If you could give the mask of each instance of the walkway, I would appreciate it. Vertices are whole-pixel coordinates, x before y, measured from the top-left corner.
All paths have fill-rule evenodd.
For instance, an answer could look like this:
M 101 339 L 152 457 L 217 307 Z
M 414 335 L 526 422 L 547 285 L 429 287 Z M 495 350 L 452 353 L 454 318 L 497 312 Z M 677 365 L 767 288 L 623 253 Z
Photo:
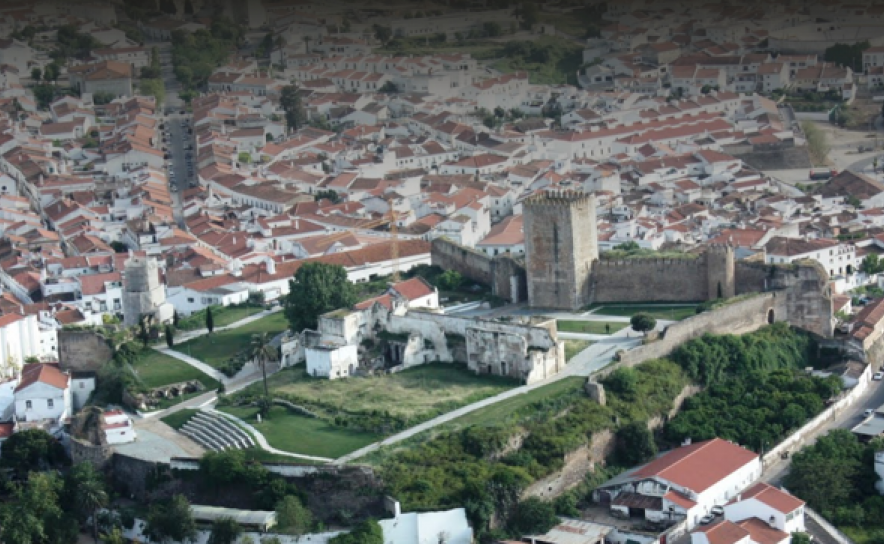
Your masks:
M 229 378 L 221 372 L 207 364 L 197 359 L 168 347 L 164 346 L 153 346 L 154 350 L 184 362 L 208 375 L 222 383 L 226 386 Z
M 253 426 L 241 419 L 221 411 L 211 409 L 210 412 L 221 416 L 241 426 L 253 434 L 254 437 L 261 448 L 269 452 L 279 455 L 318 462 L 329 463 L 333 461 L 333 459 L 293 453 L 277 449 L 270 446 L 263 434 Z
M 477 410 L 537 389 L 568 377 L 577 376 L 586 377 L 608 365 L 617 351 L 633 347 L 641 342 L 639 338 L 617 337 L 612 336 L 605 340 L 593 344 L 573 358 L 562 372 L 535 383 L 518 387 L 452 411 L 420 424 L 399 433 L 338 458 L 331 464 L 342 465 L 366 455 L 382 447 L 391 445 L 453 420 Z

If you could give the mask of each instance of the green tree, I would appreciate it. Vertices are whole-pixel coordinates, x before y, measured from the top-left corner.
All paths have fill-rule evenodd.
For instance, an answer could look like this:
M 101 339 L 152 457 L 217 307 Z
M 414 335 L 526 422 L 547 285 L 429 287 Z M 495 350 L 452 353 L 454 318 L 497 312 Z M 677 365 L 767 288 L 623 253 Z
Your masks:
M 232 518 L 227 517 L 219 519 L 213 522 L 207 544 L 234 544 L 243 532 L 241 526 Z
M 140 94 L 147 96 L 152 96 L 156 99 L 157 106 L 161 106 L 165 100 L 165 87 L 162 79 L 143 79 L 140 83 Z
M 804 133 L 807 144 L 811 157 L 816 165 L 822 165 L 826 162 L 830 148 L 826 134 L 816 124 L 811 121 L 804 121 L 801 126 Z
M 639 378 L 636 369 L 631 367 L 619 367 L 606 377 L 603 381 L 604 386 L 625 399 L 630 400 L 635 400 Z
M 800 532 L 793 532 L 791 535 L 791 541 L 790 539 L 791 544 L 811 544 L 810 536 L 806 533 Z
M 617 432 L 618 441 L 617 454 L 618 461 L 622 462 L 622 466 L 633 466 L 645 463 L 654 457 L 657 453 L 657 447 L 653 435 L 648 428 L 646 423 L 635 421 L 620 428 Z
M 459 272 L 452 270 L 446 270 L 438 279 L 439 286 L 443 289 L 448 290 L 457 290 L 463 283 L 463 277 Z
M 878 255 L 874 253 L 870 253 L 865 257 L 861 263 L 860 269 L 867 274 L 876 274 L 884 272 L 884 260 L 879 259 Z
M 341 266 L 333 265 L 317 262 L 311 262 L 303 265 L 298 269 L 293 279 L 289 281 L 290 291 L 285 300 L 285 314 L 293 330 L 300 331 L 308 328 L 315 329 L 321 314 L 340 308 L 349 308 L 357 301 L 355 286 L 348 280 L 346 270 Z
M 151 540 L 163 544 L 171 542 L 191 542 L 195 540 L 197 535 L 196 525 L 190 509 L 190 504 L 183 495 L 175 495 L 167 504 L 153 503 L 148 513 L 144 533 Z
M 531 29 L 533 25 L 537 24 L 539 21 L 540 11 L 537 5 L 532 2 L 527 2 L 522 5 L 520 12 L 522 29 Z
M 314 193 L 314 200 L 319 201 L 325 199 L 329 200 L 334 204 L 339 204 L 342 200 L 341 195 L 336 191 L 332 189 L 327 189 L 325 190 L 321 190 Z
M 310 530 L 313 520 L 311 513 L 296 496 L 288 495 L 279 502 L 275 508 L 279 527 L 285 531 L 297 535 L 301 535 L 306 533 Z
M 38 67 L 34 67 L 31 71 L 31 79 L 36 82 L 40 82 L 42 75 L 42 70 Z
M 174 345 L 174 331 L 171 325 L 167 324 L 165 327 L 165 338 L 167 346 L 171 349 Z
M 544 534 L 557 524 L 559 521 L 552 503 L 541 500 L 535 497 L 530 497 L 519 503 L 515 515 L 513 516 L 512 527 L 513 531 L 521 535 L 536 534 Z
M 28 429 L 13 434 L 3 444 L 3 453 L 0 457 L 0 466 L 13 469 L 20 478 L 24 478 L 29 471 L 45 470 L 62 464 L 66 458 L 63 446 L 52 436 L 40 429 Z
M 80 463 L 74 467 L 69 478 L 73 483 L 73 492 L 75 496 L 77 511 L 85 513 L 92 519 L 92 532 L 94 540 L 98 543 L 98 510 L 107 506 L 108 497 L 100 476 L 90 463 Z
M 851 67 L 855 73 L 864 71 L 863 60 L 863 51 L 869 48 L 871 44 L 867 41 L 851 44 L 837 43 L 827 48 L 824 54 L 824 60 L 838 65 Z
M 795 495 L 805 500 L 810 507 L 821 512 L 831 512 L 836 508 L 850 503 L 860 488 L 858 480 L 867 477 L 862 462 L 864 448 L 848 429 L 836 429 L 819 438 L 814 445 L 806 447 L 792 457 L 791 468 L 784 481 L 786 487 Z
M 377 521 L 369 519 L 355 526 L 351 532 L 337 536 L 329 540 L 329 544 L 384 544 L 383 531 Z
M 646 333 L 655 329 L 656 327 L 656 319 L 646 313 L 640 312 L 631 317 L 630 323 L 632 328 L 637 332 Z
M 282 88 L 280 95 L 280 105 L 285 113 L 286 123 L 289 131 L 297 131 L 304 122 L 305 116 L 299 90 L 296 85 L 287 85 Z
M 250 358 L 261 368 L 265 397 L 269 398 L 269 391 L 267 381 L 267 374 L 266 370 L 267 364 L 278 360 L 278 352 L 276 347 L 271 344 L 272 338 L 269 332 L 260 332 L 252 335 L 250 346 Z
M 208 330 L 209 334 L 213 333 L 214 329 L 214 320 L 211 306 L 206 308 L 205 321 L 206 329 Z
M 11 500 L 0 504 L 0 540 L 6 544 L 39 544 L 52 541 L 52 537 L 59 534 L 60 527 L 53 527 L 54 523 L 61 523 L 65 516 L 58 503 L 58 499 L 62 484 L 58 476 L 53 472 L 32 473 L 25 483 L 17 484 L 12 487 Z M 76 530 L 76 520 L 66 520 L 67 524 Z
M 127 540 L 124 536 L 120 527 L 113 526 L 110 531 L 106 533 L 101 535 L 101 540 L 106 544 L 126 544 Z
M 61 71 L 60 65 L 54 62 L 46 65 L 44 69 L 43 75 L 44 81 L 51 82 L 55 83 L 59 79 Z
M 246 471 L 246 461 L 245 454 L 242 450 L 232 449 L 219 452 L 207 451 L 200 460 L 199 466 L 199 470 L 203 477 L 203 481 L 211 483 L 219 488 L 233 483 L 242 479 Z

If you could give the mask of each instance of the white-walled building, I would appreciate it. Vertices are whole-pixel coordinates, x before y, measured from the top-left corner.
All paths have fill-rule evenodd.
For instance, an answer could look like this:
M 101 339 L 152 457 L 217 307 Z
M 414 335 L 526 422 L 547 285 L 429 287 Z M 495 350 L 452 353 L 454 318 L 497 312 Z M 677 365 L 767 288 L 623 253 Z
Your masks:
M 358 350 L 356 345 L 342 345 L 321 343 L 316 346 L 306 348 L 306 357 L 307 371 L 310 376 L 334 379 L 347 377 L 351 375 L 358 366 Z
M 730 504 L 724 506 L 726 520 L 736 523 L 753 518 L 761 519 L 767 524 L 787 534 L 805 531 L 804 514 L 805 502 L 787 492 L 762 482 L 760 482 L 738 495 Z
M 764 246 L 766 254 L 765 259 L 768 264 L 785 264 L 808 259 L 818 261 L 831 276 L 846 274 L 852 274 L 858 270 L 860 263 L 857 259 L 856 247 L 852 244 L 839 242 L 838 240 L 824 239 L 807 240 L 795 238 L 773 237 Z
M 101 417 L 101 429 L 105 436 L 106 443 L 110 445 L 128 443 L 136 440 L 137 434 L 132 421 L 130 417 L 121 410 L 111 410 L 103 413 Z
M 8 378 L 16 375 L 26 360 L 31 357 L 44 358 L 53 358 L 57 356 L 57 333 L 55 329 L 41 328 L 39 318 L 35 315 L 23 315 L 15 313 L 0 315 L 0 378 L 4 377 Z
M 56 363 L 33 363 L 25 366 L 22 372 L 21 380 L 15 390 L 15 419 L 20 422 L 33 422 L 50 421 L 56 426 L 61 426 L 72 414 L 71 376 L 60 370 Z
M 652 521 L 686 520 L 689 529 L 697 526 L 702 518 L 711 512 L 713 506 L 724 506 L 759 477 L 762 470 L 760 458 L 757 454 L 725 440 L 717 438 L 710 440 L 688 445 L 672 450 L 658 457 L 649 463 L 626 472 L 605 483 L 593 492 L 595 501 L 610 505 L 611 511 L 630 517 L 641 511 L 645 519 Z

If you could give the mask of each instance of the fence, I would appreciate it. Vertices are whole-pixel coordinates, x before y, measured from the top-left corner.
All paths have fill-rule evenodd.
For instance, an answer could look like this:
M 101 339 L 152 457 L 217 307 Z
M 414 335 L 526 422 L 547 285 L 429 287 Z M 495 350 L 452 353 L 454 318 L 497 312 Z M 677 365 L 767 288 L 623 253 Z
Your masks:
M 818 525 L 827 533 L 830 538 L 839 544 L 855 544 L 853 540 L 846 535 L 831 524 L 821 516 L 809 507 L 805 506 L 805 515 Z

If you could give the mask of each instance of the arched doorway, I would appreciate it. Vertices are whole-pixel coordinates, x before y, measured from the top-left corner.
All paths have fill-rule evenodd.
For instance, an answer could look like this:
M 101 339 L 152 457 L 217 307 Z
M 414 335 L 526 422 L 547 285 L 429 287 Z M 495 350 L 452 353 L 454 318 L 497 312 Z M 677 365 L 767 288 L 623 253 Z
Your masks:
M 769 324 L 773 324 L 775 320 L 775 314 L 773 309 L 769 309 L 767 313 L 767 323 Z

